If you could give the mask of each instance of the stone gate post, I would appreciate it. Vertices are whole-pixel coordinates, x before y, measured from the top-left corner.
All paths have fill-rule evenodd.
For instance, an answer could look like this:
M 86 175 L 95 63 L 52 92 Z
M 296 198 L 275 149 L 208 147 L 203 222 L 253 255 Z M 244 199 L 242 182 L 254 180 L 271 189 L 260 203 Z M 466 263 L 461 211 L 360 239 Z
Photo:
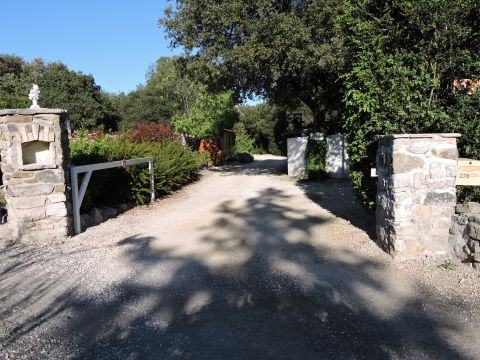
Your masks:
M 442 255 L 447 253 L 449 229 L 456 202 L 455 184 L 458 154 L 456 140 L 461 134 L 401 134 L 378 136 L 377 171 L 378 178 L 377 189 L 376 227 L 378 244 L 395 257 L 406 258 L 419 257 L 426 254 Z
M 8 215 L 8 223 L 13 241 L 42 243 L 54 240 L 62 239 L 69 235 L 71 226 L 69 194 L 66 187 L 68 172 L 69 154 L 68 137 L 66 129 L 66 110 L 37 108 L 29 109 L 0 110 L 0 131 L 1 165 Z

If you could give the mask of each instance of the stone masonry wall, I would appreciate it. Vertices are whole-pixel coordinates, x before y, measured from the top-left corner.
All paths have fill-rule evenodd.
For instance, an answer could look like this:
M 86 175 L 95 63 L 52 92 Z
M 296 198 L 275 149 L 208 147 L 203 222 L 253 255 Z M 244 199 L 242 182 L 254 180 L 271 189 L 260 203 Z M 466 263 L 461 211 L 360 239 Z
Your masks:
M 1 165 L 8 215 L 8 225 L 11 231 L 11 241 L 18 241 L 30 243 L 34 242 L 39 243 L 62 239 L 69 235 L 71 226 L 69 194 L 66 187 L 67 181 L 67 169 L 69 158 L 68 138 L 65 123 L 66 111 L 58 109 L 32 109 L 0 110 L 0 133 Z
M 470 203 L 457 205 L 456 212 L 452 217 L 452 224 L 450 230 L 449 242 L 450 246 L 450 255 L 457 258 L 464 263 L 471 263 L 474 268 L 480 271 L 480 204 L 471 201 Z
M 450 224 L 456 202 L 455 183 L 458 153 L 456 143 L 456 139 L 460 134 L 401 134 L 380 136 L 377 154 L 377 198 L 376 223 L 377 241 L 385 250 L 396 257 L 407 258 L 419 257 L 425 254 L 443 255 L 447 253 Z

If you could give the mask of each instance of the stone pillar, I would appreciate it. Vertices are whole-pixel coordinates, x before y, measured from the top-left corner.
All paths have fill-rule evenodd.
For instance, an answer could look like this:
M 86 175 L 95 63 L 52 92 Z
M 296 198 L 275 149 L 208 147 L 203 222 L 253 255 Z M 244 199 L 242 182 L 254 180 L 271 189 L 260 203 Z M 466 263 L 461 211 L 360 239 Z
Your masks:
M 385 250 L 396 257 L 405 258 L 412 258 L 419 257 L 425 254 L 440 255 L 446 254 L 448 247 L 449 229 L 456 202 L 455 184 L 458 154 L 456 140 L 461 135 L 457 134 L 401 134 L 378 136 L 379 141 L 376 161 L 378 178 L 377 189 L 376 226 L 377 241 Z
M 68 173 L 69 153 L 68 138 L 65 120 L 67 111 L 59 109 L 39 109 L 24 109 L 0 110 L 1 167 L 3 174 L 3 181 L 8 214 L 8 225 L 11 231 L 12 240 L 28 243 L 42 243 L 62 239 L 69 235 L 71 226 L 69 196 L 66 185 Z
M 325 169 L 329 177 L 343 179 L 348 178 L 348 172 L 349 168 L 348 163 L 348 156 L 346 146 L 345 134 L 338 134 L 326 136 L 326 142 L 327 148 Z
M 304 175 L 306 171 L 306 160 L 305 158 L 307 142 L 308 142 L 308 137 L 298 137 L 294 138 L 288 138 L 287 141 L 288 175 L 295 177 Z

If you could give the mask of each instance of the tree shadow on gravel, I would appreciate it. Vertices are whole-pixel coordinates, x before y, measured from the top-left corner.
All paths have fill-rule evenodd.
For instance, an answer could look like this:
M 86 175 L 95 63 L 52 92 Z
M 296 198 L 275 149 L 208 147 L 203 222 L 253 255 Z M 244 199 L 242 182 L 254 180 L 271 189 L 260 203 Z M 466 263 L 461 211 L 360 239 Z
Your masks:
M 136 236 L 126 238 L 117 244 L 123 249 L 123 258 L 137 271 L 135 276 L 118 284 L 101 298 L 88 297 L 76 291 L 57 297 L 38 318 L 36 325 L 49 330 L 43 335 L 56 341 L 43 358 L 51 358 L 60 343 L 68 344 L 67 356 L 77 359 L 351 359 L 395 359 L 399 358 L 456 359 L 467 358 L 446 342 L 441 333 L 458 330 L 453 320 L 432 316 L 423 311 L 421 298 L 410 297 L 400 300 L 395 292 L 377 280 L 380 264 L 347 250 L 338 256 L 328 248 L 313 241 L 320 227 L 328 225 L 328 219 L 292 210 L 283 204 L 289 195 L 270 187 L 240 206 L 228 201 L 218 207 L 216 215 L 201 241 L 214 249 L 204 254 L 182 251 L 182 243 L 176 249 L 161 249 L 156 238 Z M 55 329 L 47 324 L 54 317 L 61 317 L 63 312 L 71 315 Z M 368 294 L 378 294 L 386 300 L 375 306 Z
M 304 192 L 308 198 L 333 214 L 346 220 L 356 227 L 366 232 L 371 239 L 375 239 L 375 219 L 373 215 L 360 204 L 354 193 L 349 180 L 337 179 L 325 179 L 321 181 L 311 181 L 297 182 L 297 184 Z

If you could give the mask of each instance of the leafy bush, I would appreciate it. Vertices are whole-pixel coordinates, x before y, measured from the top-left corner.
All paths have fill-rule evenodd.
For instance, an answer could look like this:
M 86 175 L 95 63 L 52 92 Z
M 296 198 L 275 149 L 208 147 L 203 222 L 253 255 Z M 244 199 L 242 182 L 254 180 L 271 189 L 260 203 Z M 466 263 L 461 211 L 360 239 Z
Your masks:
M 114 137 L 107 135 L 92 141 L 84 137 L 79 137 L 70 142 L 71 158 L 72 164 L 79 165 L 135 158 L 154 157 L 154 165 L 155 192 L 159 196 L 167 194 L 179 188 L 197 177 L 199 168 L 206 160 L 206 155 L 194 151 L 175 140 L 167 138 L 159 142 L 146 141 L 140 142 L 132 142 L 129 135 L 121 134 Z M 146 164 L 128 166 L 126 169 L 118 168 L 97 171 L 93 173 L 82 208 L 83 211 L 87 211 L 94 206 L 111 206 L 123 202 L 134 201 L 138 204 L 146 203 L 150 193 L 150 178 Z
M 309 179 L 313 180 L 323 178 L 326 176 L 326 156 L 327 148 L 325 139 L 320 140 L 309 138 L 307 143 L 305 155 L 306 165 L 306 174 Z
M 445 0 L 429 0 L 413 2 L 406 0 L 389 0 L 381 2 L 375 0 L 345 1 L 344 12 L 339 18 L 339 24 L 345 37 L 346 55 L 346 68 L 342 78 L 345 88 L 346 119 L 344 128 L 348 138 L 352 182 L 359 195 L 369 207 L 373 207 L 376 191 L 376 181 L 368 176 L 370 168 L 375 167 L 375 156 L 377 144 L 373 136 L 377 134 L 398 133 L 458 132 L 464 135 L 459 141 L 459 155 L 480 159 L 480 124 L 478 120 L 480 111 L 480 94 L 468 95 L 456 94 L 453 90 L 454 79 L 466 78 L 480 79 L 478 20 L 480 12 L 480 3 L 475 0 L 456 2 Z M 480 200 L 479 188 L 459 189 L 459 201 L 470 199 Z
M 231 93 L 227 92 L 223 92 L 218 94 L 213 94 L 208 92 L 206 86 L 201 86 L 201 90 L 197 95 L 194 104 L 184 112 L 176 115 L 172 118 L 172 124 L 179 133 L 198 138 L 206 138 L 217 137 L 222 133 L 224 129 L 230 129 L 233 124 L 238 118 L 238 114 L 235 108 Z
M 252 153 L 255 149 L 255 143 L 254 139 L 249 136 L 246 131 L 245 125 L 239 122 L 234 125 L 233 130 L 235 133 L 235 152 L 240 154 L 241 153 Z

